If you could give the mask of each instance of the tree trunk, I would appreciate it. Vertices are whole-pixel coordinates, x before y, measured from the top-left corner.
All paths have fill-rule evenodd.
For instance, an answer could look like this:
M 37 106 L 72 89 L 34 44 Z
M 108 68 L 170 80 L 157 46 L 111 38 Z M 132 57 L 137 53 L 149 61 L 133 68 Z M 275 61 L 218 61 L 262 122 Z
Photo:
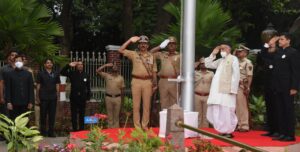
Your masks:
M 133 34 L 133 19 L 132 4 L 132 0 L 123 0 L 123 11 L 122 15 L 123 13 L 122 21 L 123 25 L 122 23 L 123 38 L 126 40 L 132 36 Z
M 171 20 L 171 15 L 169 13 L 165 11 L 163 7 L 165 7 L 163 6 L 170 2 L 173 3 L 177 2 L 179 0 L 158 0 L 158 4 L 157 11 L 158 17 L 154 32 L 157 33 L 164 32 L 166 31 Z
M 68 55 L 71 47 L 71 43 L 73 38 L 73 27 L 71 11 L 72 7 L 73 0 L 63 0 L 63 5 L 62 12 L 61 17 L 62 15 L 62 24 L 64 32 L 63 43 L 63 50 L 61 52 L 62 55 Z

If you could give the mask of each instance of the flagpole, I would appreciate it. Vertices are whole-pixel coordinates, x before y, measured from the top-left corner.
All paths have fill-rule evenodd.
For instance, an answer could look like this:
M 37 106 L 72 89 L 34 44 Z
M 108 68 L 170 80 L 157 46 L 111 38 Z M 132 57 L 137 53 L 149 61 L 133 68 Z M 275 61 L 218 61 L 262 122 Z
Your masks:
M 183 109 L 187 111 L 194 111 L 194 78 L 195 46 L 195 21 L 196 15 L 195 17 L 196 5 L 196 0 L 184 0 L 183 7 L 184 8 L 183 13 L 183 31 L 182 35 L 183 40 L 182 53 L 182 77 L 184 80 L 182 83 L 181 91 L 182 95 L 181 102 L 183 106 Z

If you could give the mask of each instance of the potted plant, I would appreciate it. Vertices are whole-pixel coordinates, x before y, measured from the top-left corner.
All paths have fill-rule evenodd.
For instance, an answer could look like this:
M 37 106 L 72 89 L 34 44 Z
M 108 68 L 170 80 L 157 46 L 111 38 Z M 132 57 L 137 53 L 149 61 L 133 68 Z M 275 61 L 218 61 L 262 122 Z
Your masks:
M 43 138 L 38 130 L 35 126 L 28 128 L 27 125 L 29 121 L 29 114 L 33 112 L 30 111 L 25 113 L 24 113 L 19 116 L 13 121 L 6 116 L 2 114 L 0 114 L 0 134 L 8 141 L 7 150 L 10 152 L 16 152 L 21 151 L 25 149 L 28 151 L 30 151 L 38 148 L 38 144 Z
M 261 130 L 263 129 L 263 125 L 265 122 L 265 117 L 266 109 L 265 102 L 263 96 L 255 97 L 257 96 L 252 95 L 251 98 L 249 106 L 249 110 L 251 111 L 251 120 L 253 124 L 253 129 L 257 129 Z
M 124 125 L 124 129 L 127 125 L 128 121 L 132 114 L 133 110 L 133 103 L 132 99 L 126 96 L 125 98 L 124 96 L 124 101 L 121 103 L 123 103 L 122 108 L 123 113 L 126 115 L 125 123 Z

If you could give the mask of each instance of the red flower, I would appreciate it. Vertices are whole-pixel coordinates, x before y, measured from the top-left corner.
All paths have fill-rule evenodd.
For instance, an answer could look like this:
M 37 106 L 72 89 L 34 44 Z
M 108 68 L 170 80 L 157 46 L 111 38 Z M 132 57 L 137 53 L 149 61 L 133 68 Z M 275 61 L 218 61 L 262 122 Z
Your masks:
M 160 146 L 159 149 L 161 152 L 164 152 L 166 148 L 164 147 L 166 146 Z
M 103 114 L 99 114 L 95 113 L 97 114 L 93 115 L 99 119 L 103 120 L 107 119 L 107 115 Z
M 75 148 L 77 146 L 74 144 L 69 143 L 67 146 L 68 149 L 71 150 Z
M 103 147 L 102 145 L 101 150 L 108 150 L 108 147 L 104 146 Z
M 175 149 L 179 149 L 181 147 L 178 145 L 174 145 L 174 146 Z
M 82 148 L 80 152 L 86 152 L 86 149 L 84 148 Z
M 168 140 L 171 140 L 172 138 L 172 134 L 169 134 L 167 137 Z

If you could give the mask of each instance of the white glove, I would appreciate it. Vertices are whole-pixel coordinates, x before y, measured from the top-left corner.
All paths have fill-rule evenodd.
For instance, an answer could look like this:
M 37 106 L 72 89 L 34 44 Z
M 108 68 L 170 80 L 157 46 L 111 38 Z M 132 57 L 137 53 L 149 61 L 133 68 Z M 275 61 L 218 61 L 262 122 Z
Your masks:
M 162 49 L 164 49 L 168 44 L 170 40 L 168 39 L 165 40 L 161 43 L 159 47 Z
M 265 43 L 264 46 L 265 48 L 269 48 L 270 47 L 268 43 Z

